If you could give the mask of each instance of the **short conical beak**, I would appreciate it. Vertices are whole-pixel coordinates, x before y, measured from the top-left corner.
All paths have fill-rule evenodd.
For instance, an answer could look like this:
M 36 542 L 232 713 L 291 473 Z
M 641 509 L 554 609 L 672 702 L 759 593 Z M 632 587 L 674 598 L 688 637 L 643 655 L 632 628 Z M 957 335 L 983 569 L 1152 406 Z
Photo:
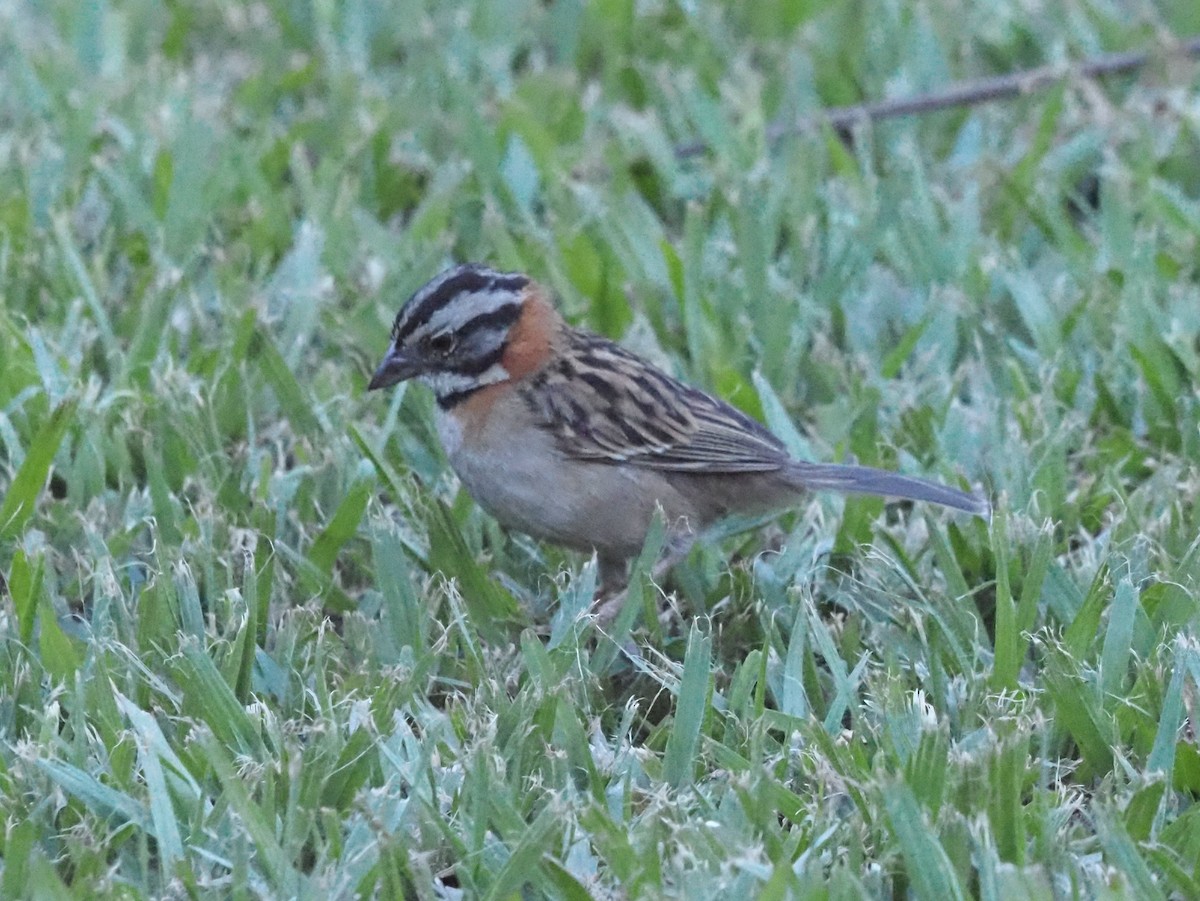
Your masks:
M 388 352 L 378 367 L 368 385 L 369 391 L 388 387 L 413 377 L 419 373 L 420 367 L 409 357 L 393 345 Z

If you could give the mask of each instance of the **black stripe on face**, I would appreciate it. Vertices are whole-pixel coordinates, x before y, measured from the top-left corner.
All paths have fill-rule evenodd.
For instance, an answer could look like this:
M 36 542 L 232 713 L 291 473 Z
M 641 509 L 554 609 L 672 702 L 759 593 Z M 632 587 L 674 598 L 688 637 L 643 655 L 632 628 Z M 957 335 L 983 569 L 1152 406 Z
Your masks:
M 479 376 L 501 360 L 505 349 L 504 345 L 500 344 L 490 351 L 482 355 L 452 362 L 447 371 L 457 374 L 469 376 Z
M 434 312 L 461 294 L 488 291 L 508 291 L 515 294 L 528 285 L 530 279 L 518 273 L 502 273 L 474 264 L 464 264 L 451 272 L 448 276 L 434 278 L 435 282 L 441 279 L 440 283 L 426 295 L 422 296 L 428 288 L 429 284 L 414 294 L 401 310 L 394 325 L 394 341 L 402 341 L 431 318 Z
M 464 401 L 476 392 L 485 386 L 479 385 L 445 395 L 440 395 L 436 397 L 436 401 L 440 409 L 448 411 Z
M 521 303 L 513 302 L 473 318 L 466 322 L 458 332 L 459 344 L 465 343 L 475 334 L 489 329 L 504 333 L 516 322 L 521 313 Z

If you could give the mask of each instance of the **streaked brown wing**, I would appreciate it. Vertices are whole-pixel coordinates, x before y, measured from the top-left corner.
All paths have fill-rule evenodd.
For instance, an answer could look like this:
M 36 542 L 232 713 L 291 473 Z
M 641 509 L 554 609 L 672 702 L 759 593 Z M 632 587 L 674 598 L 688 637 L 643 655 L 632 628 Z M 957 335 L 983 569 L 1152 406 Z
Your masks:
M 524 396 L 542 426 L 555 435 L 559 448 L 573 458 L 612 462 L 625 462 L 656 469 L 729 473 L 778 470 L 790 460 L 781 442 L 757 422 L 719 400 L 682 383 L 606 339 L 575 332 L 571 350 L 534 377 Z

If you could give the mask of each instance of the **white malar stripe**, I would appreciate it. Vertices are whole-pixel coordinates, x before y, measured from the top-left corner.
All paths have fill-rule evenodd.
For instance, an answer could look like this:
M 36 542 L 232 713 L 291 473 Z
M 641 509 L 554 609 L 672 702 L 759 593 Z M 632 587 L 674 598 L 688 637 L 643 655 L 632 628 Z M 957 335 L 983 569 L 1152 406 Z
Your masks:
M 437 371 L 423 374 L 418 378 L 430 387 L 436 396 L 440 398 L 471 390 L 480 383 L 476 377 L 448 371 Z
M 485 385 L 504 381 L 510 378 L 509 372 L 499 363 L 495 363 L 482 373 L 475 377 L 478 384 Z
M 430 387 L 438 398 L 444 398 L 508 379 L 510 375 L 500 363 L 496 363 L 478 375 L 468 375 L 451 371 L 440 371 L 427 373 L 420 376 L 420 380 Z

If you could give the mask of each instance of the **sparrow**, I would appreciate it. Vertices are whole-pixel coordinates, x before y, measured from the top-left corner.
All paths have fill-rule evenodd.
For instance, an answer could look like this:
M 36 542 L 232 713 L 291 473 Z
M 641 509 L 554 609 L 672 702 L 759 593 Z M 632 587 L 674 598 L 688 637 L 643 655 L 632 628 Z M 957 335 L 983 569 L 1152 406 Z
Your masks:
M 930 502 L 985 517 L 990 509 L 986 499 L 936 482 L 864 466 L 807 462 L 791 457 L 780 440 L 757 421 L 719 399 L 672 376 L 606 338 L 570 326 L 557 311 L 547 291 L 528 276 L 470 263 L 445 270 L 415 292 L 396 314 L 388 350 L 368 384 L 372 391 L 415 378 L 429 387 L 436 398 L 436 429 L 452 468 L 473 498 L 503 525 L 557 545 L 598 554 L 601 591 L 623 585 L 628 561 L 639 554 L 657 509 L 662 509 L 670 541 L 686 544 L 712 524 L 731 514 L 764 514 L 798 504 L 809 492 L 827 490 Z

